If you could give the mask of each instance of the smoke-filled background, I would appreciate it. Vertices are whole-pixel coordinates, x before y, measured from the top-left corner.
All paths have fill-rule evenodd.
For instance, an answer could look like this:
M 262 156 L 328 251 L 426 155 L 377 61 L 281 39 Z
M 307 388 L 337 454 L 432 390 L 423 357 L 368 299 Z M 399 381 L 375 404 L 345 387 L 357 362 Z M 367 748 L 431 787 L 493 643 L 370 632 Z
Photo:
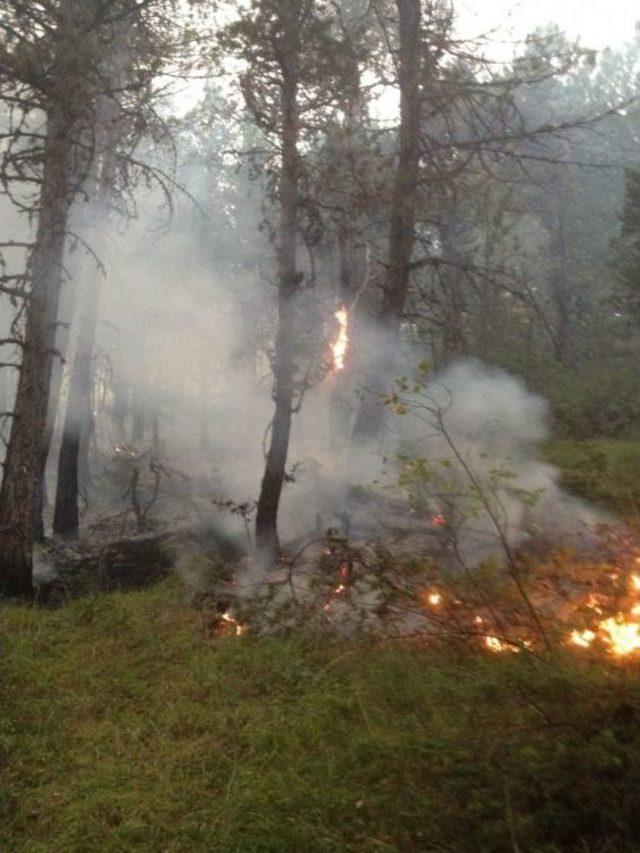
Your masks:
M 224 165 L 220 152 L 200 152 L 199 158 L 213 157 L 233 185 L 203 166 L 193 166 L 194 153 L 185 146 L 177 178 L 180 187 L 170 211 L 159 192 L 138 192 L 136 218 L 125 225 L 82 199 L 72 209 L 73 226 L 80 240 L 66 259 L 68 278 L 62 295 L 59 346 L 65 361 L 55 371 L 61 390 L 51 446 L 58 448 L 66 411 L 66 391 L 76 343 L 74 326 L 88 282 L 98 282 L 100 293 L 93 367 L 92 416 L 85 495 L 87 519 L 93 520 L 126 507 L 127 455 L 152 446 L 167 470 L 153 514 L 164 522 L 195 512 L 241 541 L 246 537 L 243 522 L 211 502 L 251 505 L 258 495 L 273 408 L 272 356 L 276 321 L 273 246 L 260 224 L 264 216 L 264 187 L 242 167 Z M 411 513 L 411 497 L 399 486 L 405 458 L 425 458 L 439 471 L 439 485 L 428 498 L 429 513 L 412 525 L 416 535 L 433 514 L 454 526 L 461 559 L 471 566 L 501 549 L 494 523 L 468 494 L 477 475 L 512 547 L 523 545 L 537 533 L 549 538 L 592 531 L 600 516 L 560 488 L 558 471 L 542 458 L 542 445 L 550 438 L 552 414 L 544 398 L 527 390 L 524 380 L 480 361 L 458 360 L 440 371 L 438 349 L 412 322 L 403 324 L 401 353 L 367 318 L 366 307 L 376 296 L 366 289 L 353 318 L 345 374 L 331 368 L 331 345 L 339 331 L 333 312 L 342 304 L 335 283 L 339 273 L 334 247 L 317 251 L 314 294 L 300 297 L 300 312 L 314 332 L 306 336 L 299 369 L 310 374 L 309 386 L 294 416 L 288 466 L 292 473 L 283 491 L 280 519 L 282 540 L 296 541 L 332 527 L 357 538 L 385 537 L 389 531 L 383 518 L 385 507 L 353 499 L 354 488 L 369 488 L 381 497 L 393 492 Z M 352 438 L 352 424 L 370 372 L 387 348 L 391 382 L 413 372 L 422 358 L 430 361 L 419 395 L 410 395 L 405 415 L 380 400 L 387 412 L 385 433 L 376 439 Z M 57 481 L 54 453 L 47 470 L 47 500 L 51 507 Z M 11 405 L 12 377 L 5 372 L 2 389 L 7 410 Z M 14 240 L 29 234 L 16 218 L 8 220 Z M 442 251 L 436 230 L 430 236 L 436 258 Z M 363 239 L 369 254 L 374 241 L 365 230 Z M 504 293 L 494 310 L 504 313 Z M 495 471 L 503 471 L 504 481 L 496 484 Z M 5 307 L 7 331 L 13 313 Z
M 238 29 L 231 18 L 217 21 L 220 56 L 199 58 L 219 72 L 216 81 L 194 81 L 165 97 L 152 74 L 144 97 L 131 104 L 95 95 L 93 159 L 78 142 L 73 155 L 60 296 L 57 302 L 46 430 L 46 474 L 39 499 L 45 536 L 51 534 L 69 435 L 76 431 L 80 536 L 193 524 L 214 525 L 252 553 L 256 506 L 284 410 L 293 411 L 290 438 L 287 427 L 277 519 L 280 541 L 293 547 L 330 529 L 354 541 L 392 538 L 402 531 L 427 550 L 447 539 L 459 562 L 474 566 L 503 549 L 566 537 L 587 543 L 598 521 L 612 518 L 606 506 L 593 510 L 563 487 L 548 451 L 553 441 L 627 440 L 636 425 L 637 306 L 632 295 L 637 152 L 637 38 L 595 56 L 552 26 L 541 28 L 497 71 L 482 39 L 470 46 L 464 75 L 455 63 L 456 10 L 444 2 L 428 12 L 447 49 L 429 86 L 435 110 L 415 122 L 418 159 L 404 162 L 398 81 L 380 70 L 397 55 L 398 43 L 380 41 L 379 22 L 356 4 L 335 20 L 323 6 L 323 28 L 304 30 L 306 64 L 299 65 L 301 124 L 295 141 L 295 209 L 285 211 L 285 141 L 272 55 L 252 53 L 264 10 L 256 7 Z M 8 236 L 3 271 L 30 280 L 27 242 L 38 238 L 29 191 L 17 184 L 0 202 Z M 27 328 L 28 304 L 8 295 L 0 304 L 7 367 L 0 371 L 3 437 L 9 445 L 21 339 Z M 114 55 L 101 60 L 100 73 L 117 82 L 133 73 L 136 51 L 117 27 Z M 87 351 L 86 328 L 90 328 L 89 411 L 72 402 L 78 359 Z M 47 126 L 47 110 L 36 103 L 20 126 L 39 134 Z M 292 388 L 291 403 L 277 402 L 283 376 Z M 492 80 L 492 99 L 485 99 L 472 81 Z M 10 137 L 15 118 L 6 104 L 2 118 Z M 11 144 L 29 149 L 21 130 Z M 321 58 L 336 49 L 333 63 Z
M 94 363 L 92 458 L 97 465 L 87 498 L 89 518 L 122 508 L 127 452 L 137 453 L 154 444 L 167 473 L 154 514 L 165 523 L 194 515 L 245 543 L 244 523 L 218 504 L 252 505 L 259 490 L 273 404 L 270 356 L 275 318 L 268 243 L 257 229 L 259 190 L 247 183 L 247 202 L 236 228 L 255 227 L 251 250 L 222 230 L 223 263 L 211 241 L 212 215 L 185 196 L 170 214 L 153 194 L 141 197 L 140 220 L 105 237 L 96 234 L 95 217 L 86 207 L 76 213 L 80 233 L 88 221 L 85 240 L 100 239 L 100 265 L 79 248 L 69 260 L 70 282 L 82 295 L 83 279 L 100 281 L 100 302 Z M 331 343 L 340 331 L 332 313 L 339 301 L 327 283 L 310 307 L 321 326 L 302 367 L 316 373 L 294 417 L 288 467 L 292 474 L 283 491 L 280 519 L 283 540 L 296 542 L 333 528 L 357 540 L 386 538 L 402 515 L 410 516 L 413 539 L 428 549 L 433 544 L 432 518 L 442 516 L 456 538 L 459 558 L 469 566 L 501 552 L 500 531 L 514 548 L 538 536 L 550 540 L 587 535 L 605 517 L 559 488 L 559 471 L 543 459 L 542 447 L 552 434 L 549 402 L 528 391 L 523 380 L 478 361 L 458 360 L 441 372 L 416 368 L 425 351 L 406 325 L 401 355 L 393 357 L 393 343 L 359 316 L 357 333 L 376 347 L 348 356 L 345 375 L 331 368 Z M 392 382 L 403 372 L 419 376 L 420 392 L 400 395 L 404 411 L 381 397 L 379 403 L 386 411 L 385 431 L 378 439 L 353 438 L 351 428 L 366 385 L 369 364 L 377 364 L 385 347 L 394 366 Z M 432 483 L 410 483 L 404 475 L 406 460 L 427 459 L 437 475 Z M 73 334 L 62 336 L 68 352 L 61 372 L 62 404 L 57 412 L 54 447 L 65 418 L 65 384 L 75 345 Z M 206 196 L 201 174 L 187 167 L 185 189 L 197 200 Z M 69 294 L 63 301 L 64 326 L 71 326 L 77 304 Z M 47 482 L 49 502 L 55 492 L 56 466 L 50 465 Z M 423 516 L 411 505 L 415 485 L 421 490 Z M 360 488 L 380 497 L 380 504 L 352 496 Z M 480 484 L 496 520 L 474 491 Z M 133 439 L 138 408 L 143 412 L 139 434 Z M 390 521 L 386 499 L 393 494 L 394 510 Z

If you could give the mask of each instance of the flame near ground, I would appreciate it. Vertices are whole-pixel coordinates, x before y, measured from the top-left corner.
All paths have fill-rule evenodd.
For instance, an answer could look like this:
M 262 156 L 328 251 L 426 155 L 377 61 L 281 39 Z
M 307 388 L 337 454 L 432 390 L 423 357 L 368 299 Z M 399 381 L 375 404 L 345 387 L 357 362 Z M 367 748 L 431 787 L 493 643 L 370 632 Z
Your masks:
M 562 555 L 558 556 L 550 576 L 544 577 L 546 567 L 539 568 L 530 592 L 533 601 L 542 614 L 551 615 L 562 645 L 570 649 L 590 649 L 620 659 L 629 659 L 640 654 L 640 547 L 630 547 L 628 541 L 613 563 L 598 563 L 582 562 L 566 557 L 563 566 Z M 494 624 L 496 620 L 484 612 L 472 614 L 473 606 L 468 606 L 441 588 L 429 588 L 419 596 L 424 607 L 433 612 L 443 612 L 446 608 L 463 610 L 471 620 L 485 648 L 494 653 L 509 652 L 516 653 L 535 646 L 535 639 L 516 627 L 509 627 L 503 632 L 509 636 L 499 636 Z M 570 592 L 558 590 L 569 585 Z
M 622 583 L 626 583 L 629 590 L 625 607 L 604 618 L 594 620 L 589 627 L 570 629 L 563 642 L 567 645 L 582 648 L 599 647 L 606 652 L 618 658 L 623 658 L 640 652 L 640 575 L 632 574 L 622 579 Z M 488 620 L 477 613 L 473 618 L 473 622 L 482 638 L 483 645 L 492 653 L 509 652 L 518 653 L 522 647 L 531 648 L 534 642 L 529 638 L 519 637 L 509 640 L 490 634 L 482 634 L 482 629 Z M 424 604 L 430 609 L 439 609 L 446 604 L 446 595 L 441 591 L 428 590 L 422 598 Z M 586 603 L 585 607 L 592 608 L 594 614 L 603 614 L 604 610 L 600 605 Z M 454 604 L 463 604 L 458 600 L 454 600 Z
M 529 565 L 527 581 L 529 599 L 552 638 L 552 644 L 580 653 L 588 652 L 622 662 L 640 660 L 640 543 L 635 535 L 629 536 L 617 530 L 614 553 L 593 561 L 560 551 Z M 426 641 L 446 637 L 466 640 L 492 654 L 541 650 L 544 645 L 513 590 L 505 596 L 504 590 L 509 588 L 508 579 L 504 578 L 502 591 L 488 587 L 479 596 L 477 579 L 469 586 L 443 581 L 434 569 L 433 581 L 414 593 L 414 599 L 428 626 L 421 634 Z M 317 600 L 317 609 L 327 624 L 338 623 L 350 606 L 357 607 L 357 551 L 342 543 L 335 547 L 330 544 L 323 552 L 331 565 L 328 584 Z M 217 633 L 229 636 L 252 633 L 253 625 L 240 623 L 228 612 L 222 615 Z
M 570 642 L 582 648 L 587 648 L 599 641 L 611 654 L 621 657 L 640 651 L 640 575 L 632 574 L 624 579 L 628 586 L 629 594 L 626 608 L 619 611 L 615 614 L 595 622 L 593 626 L 581 630 L 575 629 L 570 633 Z M 601 615 L 603 608 L 593 596 L 592 601 L 586 605 L 596 613 Z

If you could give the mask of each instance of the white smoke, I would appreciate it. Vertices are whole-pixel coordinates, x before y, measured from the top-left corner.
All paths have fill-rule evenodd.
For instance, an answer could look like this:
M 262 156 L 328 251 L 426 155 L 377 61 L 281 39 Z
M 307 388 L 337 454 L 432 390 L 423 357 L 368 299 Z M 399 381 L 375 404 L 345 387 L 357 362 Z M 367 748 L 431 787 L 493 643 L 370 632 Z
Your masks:
M 99 248 L 107 274 L 102 286 L 95 361 L 105 374 L 104 394 L 96 398 L 96 431 L 92 439 L 93 458 L 107 459 L 120 439 L 113 431 L 111 376 L 124 377 L 131 388 L 141 387 L 149 410 L 158 413 L 162 462 L 176 474 L 164 485 L 173 488 L 182 474 L 202 487 L 198 494 L 198 512 L 246 543 L 244 518 L 216 512 L 212 498 L 250 505 L 257 497 L 264 468 L 265 439 L 273 413 L 272 380 L 268 356 L 275 327 L 275 292 L 272 282 L 273 245 L 255 230 L 248 244 L 233 240 L 259 220 L 260 197 L 244 200 L 246 209 L 238 210 L 238 198 L 215 219 L 194 209 L 190 200 L 178 202 L 172 221 L 161 223 L 156 196 L 139 194 L 140 219 L 119 232 L 111 223 Z M 291 475 L 283 490 L 279 528 L 283 543 L 320 534 L 333 526 L 357 539 L 385 534 L 378 521 L 388 512 L 385 502 L 350 500 L 355 485 L 376 496 L 400 498 L 398 490 L 379 488 L 380 481 L 390 486 L 403 471 L 397 455 L 425 458 L 455 493 L 456 514 L 466 519 L 458 531 L 460 554 L 471 564 L 498 550 L 494 525 L 484 512 L 467 519 L 478 496 L 469 497 L 469 477 L 425 406 L 441 410 L 444 426 L 457 452 L 497 503 L 506 538 L 513 547 L 523 544 L 538 531 L 550 538 L 587 535 L 598 519 L 595 513 L 560 488 L 558 471 L 542 459 L 541 445 L 549 436 L 548 405 L 506 373 L 471 362 L 456 364 L 430 382 L 422 393 L 411 395 L 407 415 L 387 417 L 389 429 L 382 440 L 354 446 L 351 439 L 352 418 L 358 406 L 357 377 L 347 382 L 333 372 L 313 382 L 293 420 L 288 470 Z M 183 175 L 191 192 L 204 199 L 209 189 L 200 171 Z M 333 313 L 330 264 L 326 269 L 327 327 L 330 331 Z M 164 490 L 156 512 L 168 522 L 177 517 L 176 504 L 163 504 Z M 492 470 L 514 475 L 497 488 Z M 367 345 L 359 354 L 359 370 L 367 371 Z M 55 464 L 50 465 L 49 500 L 54 496 Z M 342 395 L 343 416 L 336 419 L 336 394 Z M 429 500 L 435 514 L 442 499 L 434 493 Z M 82 285 L 80 269 L 70 287 L 77 290 Z M 71 321 L 72 299 L 62 320 Z M 235 232 L 225 221 L 237 216 Z M 64 398 L 58 416 L 58 431 L 64 412 Z M 92 521 L 90 506 L 84 523 Z M 114 499 L 122 502 L 123 487 Z
M 494 554 L 504 552 L 504 541 L 511 548 L 517 548 L 536 538 L 551 542 L 568 541 L 577 546 L 594 541 L 595 527 L 605 520 L 602 515 L 560 487 L 560 471 L 543 459 L 543 444 L 550 438 L 550 416 L 548 402 L 528 391 L 523 382 L 501 370 L 472 361 L 454 363 L 427 384 L 424 391 L 406 396 L 406 414 L 397 418 L 398 444 L 409 459 L 424 459 L 423 492 L 431 496 L 434 515 L 452 526 L 460 558 L 465 564 L 473 565 Z

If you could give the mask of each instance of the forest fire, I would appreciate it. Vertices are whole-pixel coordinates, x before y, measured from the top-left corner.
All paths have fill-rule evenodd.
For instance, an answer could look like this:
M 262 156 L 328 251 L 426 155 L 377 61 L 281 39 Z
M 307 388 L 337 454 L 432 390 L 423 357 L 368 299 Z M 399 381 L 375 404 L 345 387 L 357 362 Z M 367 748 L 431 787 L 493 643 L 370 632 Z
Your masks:
M 618 655 L 626 655 L 638 650 L 640 650 L 640 624 L 632 622 L 626 621 L 624 616 L 620 615 L 616 617 L 610 617 L 599 624 L 599 627 L 602 632 L 603 642 L 605 642 L 613 654 Z
M 572 646 L 587 649 L 599 647 L 607 653 L 617 658 L 624 658 L 640 652 L 640 601 L 636 601 L 614 614 L 600 619 L 588 627 L 571 629 L 566 642 Z M 484 639 L 485 646 L 492 652 L 519 651 L 518 645 L 506 643 L 493 636 L 487 635 Z M 604 611 L 595 596 L 590 595 L 585 607 L 602 616 Z M 638 576 L 634 575 L 629 577 L 630 594 L 640 595 L 640 585 Z M 476 617 L 475 624 L 482 624 L 482 620 Z M 530 646 L 530 641 L 524 641 L 521 645 Z
M 221 622 L 230 634 L 238 636 L 244 634 L 245 629 L 228 611 L 223 613 L 220 617 Z
M 517 651 L 517 648 L 503 642 L 498 638 L 488 634 L 484 639 L 484 644 L 489 651 L 496 653 L 507 651 Z
M 558 563 L 534 569 L 527 595 L 544 623 L 558 626 L 561 643 L 568 648 L 596 651 L 621 661 L 640 658 L 640 574 L 625 573 L 623 566 L 630 559 L 617 549 L 618 555 L 611 558 L 617 570 L 611 573 L 606 564 L 583 561 Z M 477 598 L 473 591 L 458 598 L 446 589 L 428 587 L 417 594 L 423 612 L 435 621 L 429 633 L 444 631 L 475 637 L 486 651 L 494 654 L 515 653 L 538 647 L 540 625 L 532 626 L 521 610 L 507 599 L 503 605 L 496 601 L 490 604 Z
M 342 562 L 338 571 L 338 578 L 339 582 L 337 586 L 333 588 L 326 602 L 323 606 L 323 610 L 329 612 L 332 608 L 332 606 L 336 599 L 344 595 L 347 591 L 350 578 L 350 566 L 349 562 Z
M 620 611 L 614 615 L 602 619 L 589 628 L 581 630 L 574 629 L 570 634 L 569 643 L 584 648 L 590 648 L 596 641 L 600 641 L 608 652 L 617 657 L 624 657 L 640 651 L 640 601 L 636 601 L 628 606 L 628 612 Z M 630 594 L 640 596 L 640 576 L 634 574 L 629 577 Z M 603 610 L 592 595 L 586 606 L 598 614 L 602 614 Z
M 571 632 L 570 641 L 574 644 L 584 648 L 588 648 L 596 637 L 596 633 L 589 629 L 580 630 L 575 629 Z
M 337 371 L 343 370 L 345 366 L 345 358 L 349 341 L 348 332 L 348 314 L 344 304 L 339 310 L 335 312 L 334 316 L 338 324 L 338 334 L 336 339 L 330 346 L 333 355 L 332 370 Z

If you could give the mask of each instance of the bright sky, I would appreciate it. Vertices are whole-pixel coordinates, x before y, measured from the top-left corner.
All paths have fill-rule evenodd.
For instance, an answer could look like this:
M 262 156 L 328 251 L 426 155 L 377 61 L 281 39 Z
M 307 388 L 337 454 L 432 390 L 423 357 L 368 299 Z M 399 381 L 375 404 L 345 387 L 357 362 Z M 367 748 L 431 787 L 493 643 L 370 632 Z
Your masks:
M 640 20 L 640 5 L 637 0 L 518 0 L 460 0 L 455 4 L 458 10 L 460 30 L 464 37 L 477 35 L 495 27 L 500 27 L 500 34 L 496 33 L 495 39 L 507 37 L 520 39 L 540 24 L 555 22 L 571 37 L 579 36 L 582 46 L 600 49 L 609 46 L 615 47 L 633 39 L 635 22 Z M 511 28 L 511 33 L 505 32 L 504 26 Z

